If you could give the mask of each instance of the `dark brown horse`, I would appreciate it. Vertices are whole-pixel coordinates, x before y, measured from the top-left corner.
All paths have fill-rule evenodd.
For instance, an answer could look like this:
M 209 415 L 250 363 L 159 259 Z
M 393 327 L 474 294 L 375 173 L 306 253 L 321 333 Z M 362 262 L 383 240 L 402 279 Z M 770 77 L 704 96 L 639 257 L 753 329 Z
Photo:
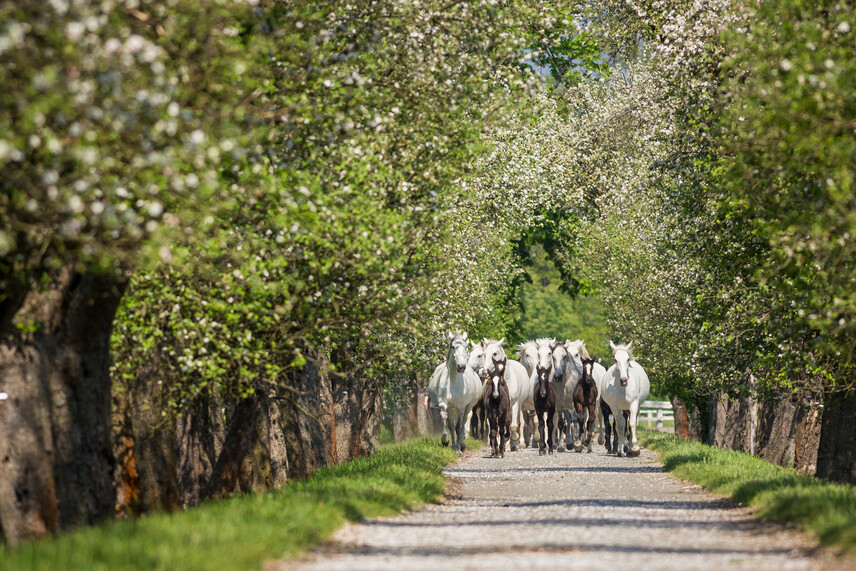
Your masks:
M 537 364 L 536 369 L 537 383 L 534 388 L 533 398 L 538 422 L 538 427 L 540 439 L 539 444 L 539 455 L 552 454 L 554 450 L 553 441 L 553 421 L 556 410 L 556 403 L 557 395 L 555 386 L 551 381 L 552 364 L 546 367 Z
M 575 440 L 574 447 L 577 452 L 581 452 L 584 447 L 591 453 L 593 428 L 596 420 L 598 390 L 592 374 L 595 360 L 588 358 L 582 358 L 582 375 L 573 392 L 573 403 L 579 425 L 579 439 L 585 434 L 585 440 Z
M 601 410 L 604 421 L 605 445 L 607 453 L 617 453 L 617 446 L 618 442 L 617 431 L 617 420 L 614 416 L 610 422 L 610 416 L 612 412 L 609 406 L 605 401 L 601 400 Z
M 504 376 L 506 358 L 499 361 L 493 359 L 494 367 L 493 371 L 489 372 L 489 377 L 484 386 L 484 392 L 482 400 L 487 417 L 489 428 L 489 434 L 492 456 L 502 458 L 504 454 L 506 441 L 510 438 L 510 427 L 511 423 L 510 410 L 510 400 L 508 388 Z M 499 442 L 496 440 L 499 435 Z

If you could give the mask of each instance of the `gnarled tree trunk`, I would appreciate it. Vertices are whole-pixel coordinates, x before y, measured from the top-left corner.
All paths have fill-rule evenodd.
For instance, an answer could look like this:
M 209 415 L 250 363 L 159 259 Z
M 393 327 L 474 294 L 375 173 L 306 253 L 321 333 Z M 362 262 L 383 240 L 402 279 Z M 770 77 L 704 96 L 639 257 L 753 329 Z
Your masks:
M 0 350 L 0 429 L 0 525 L 4 538 L 11 544 L 28 539 L 36 539 L 59 530 L 96 522 L 113 514 L 115 499 L 113 480 L 114 454 L 111 440 L 109 354 L 111 326 L 125 284 L 111 275 L 77 272 L 67 269 L 60 272 L 46 290 L 28 292 L 3 331 Z
M 829 396 L 825 399 L 822 417 L 822 424 L 817 463 L 817 476 L 847 483 L 856 484 L 856 392 L 852 391 L 848 394 L 837 394 Z

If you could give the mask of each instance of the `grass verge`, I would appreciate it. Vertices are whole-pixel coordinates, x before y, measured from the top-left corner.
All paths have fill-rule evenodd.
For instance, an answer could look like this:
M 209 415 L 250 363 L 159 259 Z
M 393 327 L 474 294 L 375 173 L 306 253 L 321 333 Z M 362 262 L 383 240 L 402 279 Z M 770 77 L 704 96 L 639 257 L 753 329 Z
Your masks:
M 327 539 L 346 521 L 395 514 L 438 499 L 443 494 L 444 480 L 441 470 L 457 458 L 457 453 L 441 446 L 437 438 L 413 440 L 403 444 L 383 446 L 375 455 L 321 470 L 307 480 L 294 482 L 275 492 L 243 496 L 209 503 L 177 513 L 156 513 L 133 520 L 112 522 L 98 527 L 81 529 L 54 539 L 20 545 L 13 549 L 0 543 L 0 570 L 98 569 L 229 570 L 259 569 L 265 560 L 294 556 Z M 481 442 L 468 440 L 468 446 L 479 449 Z
M 721 449 L 683 439 L 672 434 L 642 430 L 638 434 L 643 445 L 660 453 L 660 459 L 666 470 L 681 478 L 697 484 L 715 493 L 729 496 L 740 503 L 753 507 L 758 516 L 772 521 L 791 522 L 816 535 L 823 544 L 840 547 L 852 554 L 856 552 L 856 486 L 831 482 L 798 474 L 793 470 L 775 465 L 743 452 Z

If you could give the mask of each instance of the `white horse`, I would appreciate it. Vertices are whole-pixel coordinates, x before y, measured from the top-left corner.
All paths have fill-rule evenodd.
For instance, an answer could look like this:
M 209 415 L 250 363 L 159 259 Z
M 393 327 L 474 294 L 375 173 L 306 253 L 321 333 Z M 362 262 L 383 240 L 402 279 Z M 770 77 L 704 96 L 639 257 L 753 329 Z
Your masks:
M 553 382 L 557 392 L 556 413 L 552 429 L 554 433 L 554 441 L 558 443 L 557 450 L 561 452 L 570 447 L 573 434 L 573 392 L 582 374 L 582 362 L 577 363 L 575 358 L 571 355 L 569 348 L 574 349 L 569 340 L 564 343 L 555 343 L 551 350 L 551 357 L 553 368 Z M 559 420 L 560 414 L 564 424 L 563 433 L 559 435 Z
M 449 433 L 451 433 L 451 440 L 453 449 L 462 451 L 466 449 L 465 441 L 468 423 L 473 406 L 483 395 L 483 385 L 474 371 L 468 366 L 469 356 L 467 349 L 467 335 L 449 333 L 449 348 L 445 365 L 437 368 L 428 385 L 429 399 L 439 407 L 443 425 L 441 441 L 444 445 L 449 444 Z
M 511 411 L 511 442 L 510 447 L 512 451 L 516 450 L 519 444 L 520 436 L 520 426 L 523 420 L 522 410 L 534 410 L 534 385 L 530 380 L 525 368 L 520 362 L 508 359 L 504 376 L 509 392 Z M 505 340 L 503 339 L 498 341 L 485 339 L 482 343 L 484 347 L 484 366 L 489 371 L 494 371 L 493 360 L 500 361 L 507 358 L 503 347 Z
M 610 407 L 617 421 L 618 437 L 618 456 L 622 458 L 625 454 L 626 437 L 625 433 L 626 423 L 629 419 L 630 426 L 632 447 L 630 451 L 633 456 L 638 456 L 640 452 L 637 437 L 637 421 L 640 404 L 647 399 L 650 391 L 650 385 L 647 375 L 642 367 L 636 362 L 631 350 L 632 342 L 625 345 L 616 345 L 610 340 L 610 347 L 616 362 L 607 370 L 603 398 Z M 624 419 L 624 411 L 628 411 L 628 419 Z
M 533 395 L 534 387 L 537 382 L 536 366 L 540 365 L 545 368 L 551 364 L 550 353 L 550 346 L 556 340 L 544 338 L 525 342 L 518 345 L 518 360 L 524 367 L 533 385 Z M 524 429 L 524 446 L 536 447 L 541 435 L 538 429 L 539 419 L 534 415 L 534 411 L 522 410 Z

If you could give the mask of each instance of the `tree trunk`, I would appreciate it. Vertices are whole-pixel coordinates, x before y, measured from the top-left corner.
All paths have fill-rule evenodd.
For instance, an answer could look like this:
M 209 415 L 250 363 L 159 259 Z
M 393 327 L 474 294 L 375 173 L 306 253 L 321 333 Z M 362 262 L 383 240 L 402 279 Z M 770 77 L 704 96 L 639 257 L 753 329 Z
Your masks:
M 686 405 L 683 400 L 675 396 L 672 400 L 672 404 L 674 412 L 674 433 L 682 438 L 686 439 L 690 439 L 689 424 Z
M 848 395 L 840 393 L 828 396 L 825 400 L 821 424 L 821 431 L 817 461 L 817 476 L 837 481 L 856 484 L 856 392 L 851 391 Z
M 39 538 L 62 529 L 94 523 L 110 516 L 116 503 L 113 482 L 114 455 L 111 439 L 109 356 L 111 326 L 125 284 L 111 275 L 75 272 L 65 268 L 44 291 L 29 291 L 2 334 L 0 345 L 0 390 L 5 396 L 0 402 L 0 511 L 0 527 L 5 540 L 14 545 L 22 540 Z

